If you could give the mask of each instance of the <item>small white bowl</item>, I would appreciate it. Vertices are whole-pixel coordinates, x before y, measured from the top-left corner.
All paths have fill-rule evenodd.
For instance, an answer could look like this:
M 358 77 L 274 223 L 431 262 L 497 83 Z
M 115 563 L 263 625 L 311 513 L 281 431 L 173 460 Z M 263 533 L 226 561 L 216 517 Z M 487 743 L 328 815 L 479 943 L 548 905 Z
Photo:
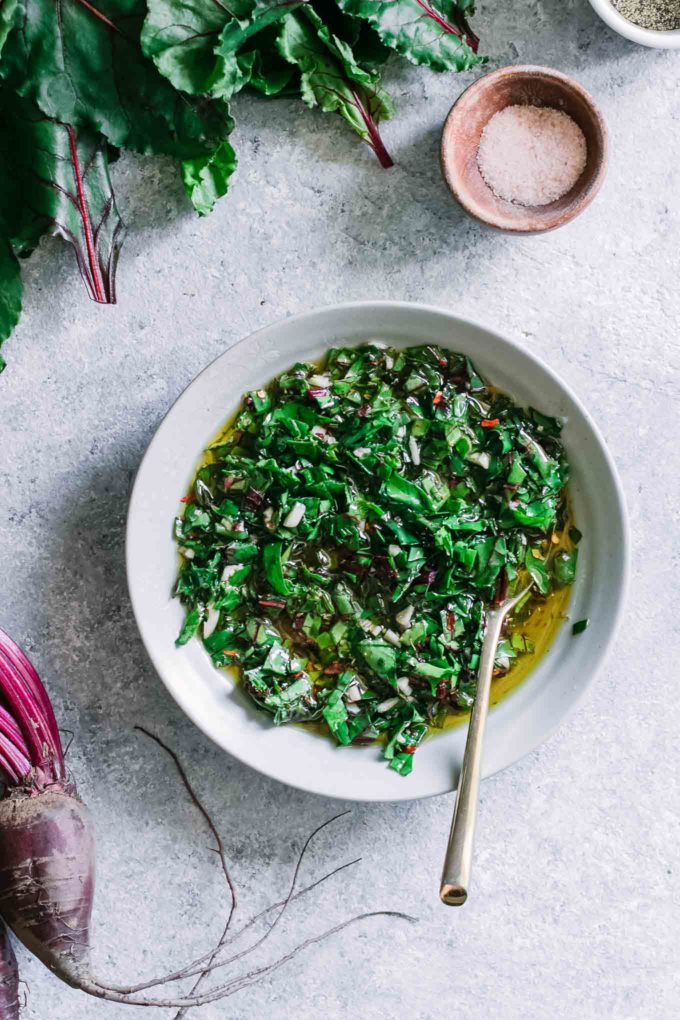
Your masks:
M 680 29 L 668 31 L 656 31 L 641 27 L 623 17 L 609 0 L 590 0 L 591 5 L 596 12 L 608 26 L 622 36 L 641 45 L 652 48 L 671 49 L 680 49 Z
M 623 604 L 628 568 L 629 542 L 624 500 L 615 468 L 594 422 L 563 381 L 523 346 L 447 311 L 423 305 L 379 301 L 331 306 L 279 321 L 238 343 L 201 372 L 170 409 L 151 442 L 137 474 L 129 506 L 126 551 L 129 592 L 142 639 L 161 679 L 188 716 L 217 744 L 256 770 L 290 785 L 325 796 L 364 801 L 398 801 L 445 793 L 456 788 L 467 728 L 459 725 L 425 741 L 418 753 L 413 774 L 405 779 L 386 767 L 376 746 L 343 749 L 299 726 L 274 727 L 222 670 L 215 669 L 198 639 L 176 649 L 174 642 L 185 614 L 172 594 L 178 559 L 171 526 L 204 447 L 238 407 L 243 393 L 261 386 L 295 362 L 320 359 L 333 344 L 356 345 L 377 336 L 399 346 L 434 344 L 470 355 L 484 376 L 520 402 L 565 419 L 563 438 L 571 466 L 570 494 L 576 523 L 584 535 L 579 547 L 579 565 L 568 617 L 551 646 L 523 684 L 490 710 L 482 770 L 485 776 L 507 766 L 537 746 L 565 719 L 585 692 L 612 641 Z M 571 622 L 588 617 L 591 625 L 580 636 L 572 636 Z

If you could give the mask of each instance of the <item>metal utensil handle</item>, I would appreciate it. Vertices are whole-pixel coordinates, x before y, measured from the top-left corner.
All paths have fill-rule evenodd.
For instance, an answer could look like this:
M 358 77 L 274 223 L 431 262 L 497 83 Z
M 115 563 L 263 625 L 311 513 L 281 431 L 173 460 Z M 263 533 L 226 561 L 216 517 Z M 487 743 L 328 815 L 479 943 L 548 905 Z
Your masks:
M 455 806 L 441 880 L 440 899 L 447 905 L 462 905 L 467 899 L 472 859 L 484 736 L 496 650 L 506 612 L 505 610 L 492 610 L 487 615 L 487 625 L 481 652 L 476 695 L 471 714 Z

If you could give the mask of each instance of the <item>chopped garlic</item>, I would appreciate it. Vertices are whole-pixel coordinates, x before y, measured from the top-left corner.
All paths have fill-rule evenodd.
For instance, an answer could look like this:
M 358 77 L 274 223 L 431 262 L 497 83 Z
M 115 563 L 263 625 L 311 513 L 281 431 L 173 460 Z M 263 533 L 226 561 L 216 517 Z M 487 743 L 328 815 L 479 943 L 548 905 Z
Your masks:
M 397 697 L 393 697 L 395 698 L 390 698 L 383 701 L 378 704 L 376 709 L 378 713 L 382 714 L 388 711 L 396 705 L 398 704 L 400 699 Z
M 283 522 L 283 527 L 292 529 L 297 527 L 304 517 L 306 510 L 306 505 L 298 501 L 294 503 L 291 509 L 288 513 Z
M 219 619 L 220 613 L 212 604 L 208 609 L 207 618 L 203 623 L 202 632 L 204 638 L 208 638 L 215 630 Z
M 467 455 L 466 460 L 469 462 L 476 464 L 484 469 L 488 469 L 490 465 L 490 455 L 484 451 L 473 451 Z
M 354 679 L 347 688 L 344 695 L 345 700 L 350 703 L 360 701 L 362 697 L 362 691 L 358 680 Z
M 397 623 L 402 630 L 407 630 L 410 626 L 414 611 L 414 605 L 409 605 L 394 616 Z
M 396 682 L 396 688 L 403 694 L 408 697 L 412 695 L 412 689 L 409 677 L 403 676 L 398 678 Z

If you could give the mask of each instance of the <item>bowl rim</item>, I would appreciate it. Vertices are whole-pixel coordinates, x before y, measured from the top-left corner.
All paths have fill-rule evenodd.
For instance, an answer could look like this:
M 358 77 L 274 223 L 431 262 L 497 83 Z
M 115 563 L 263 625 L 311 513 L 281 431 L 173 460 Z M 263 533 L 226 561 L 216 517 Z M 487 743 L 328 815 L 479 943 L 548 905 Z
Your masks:
M 556 69 L 541 64 L 505 65 L 479 77 L 463 90 L 453 103 L 447 115 L 442 128 L 440 146 L 440 165 L 445 182 L 454 198 L 471 218 L 491 228 L 506 233 L 528 236 L 545 233 L 567 224 L 585 211 L 600 191 L 607 173 L 609 158 L 609 138 L 606 123 L 597 103 L 587 89 L 576 79 Z M 535 228 L 528 228 L 523 224 L 514 225 L 510 218 L 502 222 L 485 215 L 483 207 L 470 199 L 465 189 L 461 189 L 459 176 L 455 171 L 449 155 L 451 147 L 449 139 L 456 117 L 460 112 L 460 105 L 465 98 L 492 85 L 499 78 L 513 77 L 530 79 L 538 76 L 548 78 L 578 94 L 591 112 L 602 150 L 602 158 L 593 179 L 583 190 L 578 201 L 567 214 L 562 210 L 556 210 L 553 219 Z
M 439 317 L 452 325 L 482 332 L 534 364 L 573 404 L 594 440 L 605 463 L 614 496 L 615 525 L 620 529 L 621 543 L 617 567 L 619 582 L 609 594 L 609 628 L 604 640 L 591 649 L 588 677 L 561 712 L 559 719 L 544 726 L 540 734 L 532 734 L 519 753 L 513 752 L 494 767 L 484 769 L 483 778 L 487 778 L 520 760 L 549 738 L 576 710 L 606 658 L 619 630 L 629 587 L 631 546 L 629 525 L 624 492 L 615 463 L 597 426 L 584 406 L 568 385 L 539 357 L 520 343 L 472 318 L 455 314 L 442 307 L 425 303 L 385 300 L 365 300 L 331 304 L 301 312 L 293 316 L 279 319 L 252 332 L 218 355 L 195 376 L 175 399 L 159 423 L 140 462 L 130 495 L 126 525 L 125 554 L 128 589 L 133 612 L 142 642 L 156 672 L 173 699 L 198 728 L 221 749 L 264 776 L 306 792 L 336 799 L 381 803 L 416 800 L 451 792 L 455 787 L 440 788 L 418 793 L 407 781 L 388 796 L 372 794 L 369 782 L 365 789 L 355 790 L 350 794 L 327 789 L 321 779 L 291 781 L 278 775 L 276 767 L 251 760 L 229 747 L 207 728 L 196 705 L 198 700 L 189 696 L 165 673 L 153 625 L 147 618 L 146 592 L 140 578 L 132 552 L 143 502 L 143 491 L 151 462 L 164 442 L 168 421 L 176 416 L 191 389 L 229 355 L 244 344 L 274 333 L 284 325 L 291 326 L 327 316 L 380 311 Z
M 668 30 L 656 30 L 645 28 L 630 21 L 621 14 L 609 0 L 590 0 L 590 4 L 597 14 L 611 29 L 630 41 L 649 48 L 666 49 L 680 49 L 680 29 Z

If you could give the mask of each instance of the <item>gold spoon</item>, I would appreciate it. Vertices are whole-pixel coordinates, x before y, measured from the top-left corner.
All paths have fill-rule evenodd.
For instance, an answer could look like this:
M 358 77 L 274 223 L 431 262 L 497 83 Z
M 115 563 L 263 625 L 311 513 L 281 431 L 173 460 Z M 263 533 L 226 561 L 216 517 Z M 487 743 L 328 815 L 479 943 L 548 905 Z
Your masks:
M 470 718 L 464 756 L 459 780 L 451 828 L 443 868 L 439 898 L 447 905 L 460 906 L 467 900 L 472 858 L 479 786 L 480 785 L 483 742 L 487 717 L 491 682 L 497 647 L 506 617 L 522 600 L 532 587 L 530 582 L 524 589 L 487 612 L 485 633 L 482 646 L 475 699 Z

